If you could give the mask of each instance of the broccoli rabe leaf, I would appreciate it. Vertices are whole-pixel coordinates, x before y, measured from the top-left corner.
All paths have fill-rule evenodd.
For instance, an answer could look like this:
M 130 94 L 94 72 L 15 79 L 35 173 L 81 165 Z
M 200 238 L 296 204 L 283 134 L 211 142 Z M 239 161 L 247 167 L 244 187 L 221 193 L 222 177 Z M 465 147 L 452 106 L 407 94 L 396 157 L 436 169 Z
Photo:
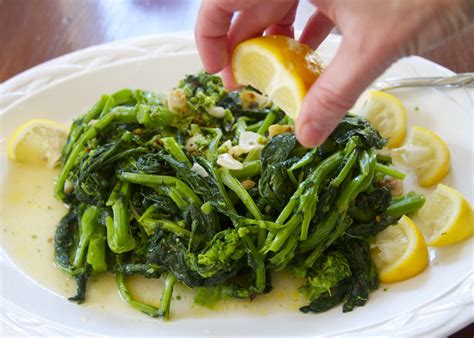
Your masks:
M 328 270 L 325 274 L 324 270 L 325 264 L 330 267 L 327 260 L 323 260 L 322 266 L 322 270 L 319 265 L 316 266 L 317 278 L 309 278 L 309 285 L 303 287 L 301 290 L 307 298 L 312 299 L 310 304 L 299 309 L 304 313 L 311 312 L 323 312 L 328 310 L 343 301 L 343 312 L 351 311 L 357 306 L 363 306 L 367 302 L 370 292 L 378 288 L 379 282 L 375 266 L 370 256 L 369 243 L 365 240 L 342 238 L 332 247 L 339 256 L 339 258 L 333 262 L 339 262 L 335 270 Z M 330 287 L 329 291 L 326 287 Z
M 280 211 L 283 209 L 294 190 L 287 171 L 294 162 L 287 160 L 296 143 L 295 135 L 291 134 L 283 134 L 275 137 L 266 145 L 261 154 L 261 177 L 258 184 L 259 191 L 262 199 L 265 203 Z
M 305 285 L 299 288 L 299 291 L 305 296 L 307 300 L 311 302 L 315 299 L 320 297 L 322 294 L 327 293 L 331 296 L 331 290 L 343 280 L 351 276 L 351 271 L 348 263 L 345 257 L 339 252 L 333 251 L 318 260 L 316 266 L 310 270 L 308 278 L 308 284 Z
M 336 246 L 338 251 L 344 254 L 350 267 L 352 274 L 350 281 L 348 295 L 343 307 L 344 312 L 352 311 L 357 306 L 363 306 L 367 302 L 370 292 L 378 288 L 379 282 L 377 271 L 370 254 L 370 249 L 368 241 L 364 239 L 350 239 L 346 238 L 339 241 Z
M 189 261 L 194 270 L 198 272 L 202 277 L 207 278 L 213 276 L 220 271 L 230 271 L 234 269 L 239 270 L 242 266 L 242 262 L 238 262 L 246 255 L 246 251 L 242 241 L 236 229 L 228 229 L 218 232 L 203 251 L 197 254 L 188 254 Z
M 387 143 L 386 139 L 382 138 L 377 130 L 371 126 L 368 121 L 358 116 L 348 114 L 343 118 L 330 136 L 329 140 L 334 142 L 339 145 L 345 145 L 352 137 L 357 136 L 360 138 L 363 147 L 367 149 L 372 148 L 380 149 Z

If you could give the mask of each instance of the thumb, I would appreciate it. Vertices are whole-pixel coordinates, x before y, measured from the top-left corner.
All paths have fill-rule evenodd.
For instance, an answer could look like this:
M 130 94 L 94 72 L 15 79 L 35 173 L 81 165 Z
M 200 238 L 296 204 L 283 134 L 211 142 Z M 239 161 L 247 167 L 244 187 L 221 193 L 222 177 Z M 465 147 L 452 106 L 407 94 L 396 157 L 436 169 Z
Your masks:
M 313 147 L 323 143 L 330 134 L 336 127 L 341 119 L 354 104 L 359 96 L 376 77 L 380 75 L 391 62 L 382 58 L 383 52 L 379 53 L 373 47 L 371 52 L 358 46 L 351 42 L 346 44 L 344 39 L 334 59 L 309 90 L 303 102 L 301 111 L 296 124 L 296 132 L 299 142 L 306 147 Z

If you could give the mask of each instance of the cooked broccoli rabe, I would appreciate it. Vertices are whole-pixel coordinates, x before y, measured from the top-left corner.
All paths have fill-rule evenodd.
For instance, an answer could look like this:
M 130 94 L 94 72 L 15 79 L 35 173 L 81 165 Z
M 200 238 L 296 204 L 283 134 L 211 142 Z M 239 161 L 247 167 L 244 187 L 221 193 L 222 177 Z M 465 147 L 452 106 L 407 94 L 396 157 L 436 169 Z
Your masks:
M 250 88 L 235 92 L 226 92 L 220 78 L 203 72 L 187 76 L 165 97 L 146 91 L 125 89 L 111 95 L 105 95 L 91 110 L 74 121 L 62 153 L 62 165 L 55 189 L 57 197 L 69 205 L 69 211 L 58 224 L 54 241 L 56 266 L 77 281 L 77 293 L 71 300 L 79 302 L 85 301 L 87 280 L 92 274 L 111 273 L 115 275 L 119 292 L 125 302 L 150 316 L 169 318 L 174 284 L 180 283 L 197 290 L 195 304 L 211 307 L 222 298 L 252 299 L 271 290 L 272 271 L 288 270 L 308 281 L 300 289 L 310 304 L 301 308 L 302 312 L 322 312 L 342 303 L 344 312 L 365 305 L 371 291 L 378 287 L 378 277 L 369 252 L 369 240 L 404 214 L 417 210 L 424 202 L 423 197 L 412 193 L 394 199 L 383 175 L 402 180 L 403 175 L 390 166 L 391 158 L 376 153 L 386 142 L 363 118 L 348 114 L 325 143 L 315 149 L 307 149 L 299 145 L 293 133 L 293 122 L 259 93 Z M 164 278 L 160 307 L 156 307 L 136 300 L 127 287 L 127 276 L 139 274 L 147 278 Z

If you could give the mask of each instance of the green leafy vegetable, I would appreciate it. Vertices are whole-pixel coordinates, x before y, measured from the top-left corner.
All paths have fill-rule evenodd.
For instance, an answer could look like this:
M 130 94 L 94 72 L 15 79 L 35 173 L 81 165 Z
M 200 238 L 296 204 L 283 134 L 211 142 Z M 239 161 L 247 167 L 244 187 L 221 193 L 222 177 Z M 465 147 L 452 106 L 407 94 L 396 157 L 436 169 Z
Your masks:
M 95 106 L 74 121 L 62 152 L 62 164 L 55 188 L 56 196 L 69 206 L 68 212 L 58 224 L 54 240 L 55 263 L 58 268 L 72 277 L 77 282 L 77 294 L 69 299 L 79 302 L 85 301 L 87 281 L 94 274 L 113 273 L 116 278 L 118 291 L 125 303 L 153 317 L 169 319 L 174 286 L 178 283 L 197 289 L 194 303 L 211 308 L 222 298 L 237 298 L 249 301 L 272 289 L 272 272 L 282 270 L 292 271 L 296 276 L 306 278 L 306 284 L 299 289 L 310 302 L 300 310 L 304 312 L 322 312 L 343 302 L 343 312 L 364 305 L 372 291 L 378 287 L 378 277 L 369 252 L 369 239 L 404 215 L 417 210 L 424 202 L 423 196 L 414 194 L 394 198 L 384 179 L 385 174 L 401 180 L 404 175 L 391 166 L 391 157 L 376 153 L 387 142 L 364 118 L 347 114 L 325 143 L 315 149 L 307 149 L 299 145 L 293 133 L 269 135 L 271 124 L 293 124 L 279 108 L 267 103 L 249 102 L 249 98 L 262 97 L 250 87 L 238 92 L 226 92 L 220 78 L 203 72 L 187 76 L 166 97 L 146 91 L 125 89 L 111 95 L 104 95 Z M 138 275 L 164 281 L 160 305 L 156 307 L 137 300 L 127 287 L 127 276 Z

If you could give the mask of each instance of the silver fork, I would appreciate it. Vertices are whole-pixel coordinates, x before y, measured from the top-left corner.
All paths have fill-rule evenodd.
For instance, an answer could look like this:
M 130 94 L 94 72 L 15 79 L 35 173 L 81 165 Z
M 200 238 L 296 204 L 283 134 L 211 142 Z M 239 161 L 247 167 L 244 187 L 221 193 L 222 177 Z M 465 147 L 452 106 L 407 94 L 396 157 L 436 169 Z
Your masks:
M 383 91 L 386 91 L 398 88 L 407 87 L 445 87 L 449 88 L 472 87 L 474 88 L 474 73 L 462 73 L 451 76 L 437 77 L 424 77 L 402 78 L 391 78 L 379 81 L 375 83 L 371 86 L 371 89 Z

